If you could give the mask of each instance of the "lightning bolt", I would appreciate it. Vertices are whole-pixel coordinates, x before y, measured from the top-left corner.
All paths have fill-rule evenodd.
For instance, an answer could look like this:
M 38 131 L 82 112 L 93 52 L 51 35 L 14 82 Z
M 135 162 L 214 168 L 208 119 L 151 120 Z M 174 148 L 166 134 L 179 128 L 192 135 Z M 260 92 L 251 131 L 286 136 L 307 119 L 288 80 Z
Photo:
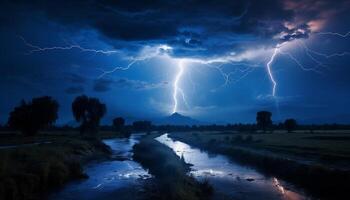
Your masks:
M 279 49 L 278 44 L 274 49 L 273 53 L 271 57 L 266 66 L 267 66 L 267 71 L 270 79 L 273 85 L 272 90 L 272 96 L 275 97 L 276 91 L 277 83 L 273 75 L 271 68 L 271 66 L 275 59 L 278 53 Z
M 312 71 L 318 73 L 322 73 L 315 67 L 312 68 L 306 67 L 292 54 L 288 52 L 282 50 L 283 46 L 287 44 L 285 41 L 284 43 L 280 43 L 276 45 L 270 58 L 266 65 L 266 69 L 270 80 L 272 84 L 272 96 L 275 97 L 276 97 L 276 91 L 278 83 L 277 82 L 273 74 L 272 65 L 275 61 L 276 58 L 279 54 L 287 56 L 289 58 L 297 64 L 302 70 L 307 71 Z M 320 62 L 310 55 L 309 56 L 310 58 L 319 65 L 323 65 L 324 64 Z
M 182 59 L 178 61 L 178 71 L 175 77 L 175 79 L 173 83 L 173 98 L 174 104 L 173 109 L 173 113 L 176 113 L 178 110 L 178 98 L 177 100 L 178 93 L 180 93 L 182 94 L 182 98 L 185 99 L 184 96 L 184 94 L 181 88 L 179 88 L 179 82 L 184 72 L 184 59 L 183 61 Z
M 174 113 L 179 111 L 179 104 L 180 102 L 179 97 L 181 97 L 184 104 L 189 108 L 189 104 L 186 100 L 185 93 L 181 87 L 179 86 L 184 74 L 186 65 L 193 63 L 201 64 L 203 66 L 214 69 L 223 77 L 223 83 L 220 87 L 226 86 L 228 84 L 233 82 L 235 83 L 244 78 L 258 67 L 261 65 L 257 64 L 253 64 L 245 63 L 241 60 L 229 57 L 220 57 L 212 59 L 175 58 L 170 57 L 168 51 L 172 50 L 171 46 L 164 45 L 160 45 L 155 47 L 153 51 L 147 52 L 149 51 L 144 52 L 136 57 L 128 58 L 129 62 L 126 66 L 118 66 L 114 67 L 110 70 L 105 70 L 102 68 L 97 68 L 102 73 L 96 78 L 100 79 L 107 75 L 115 72 L 128 70 L 137 63 L 165 54 L 170 59 L 177 60 L 177 68 L 178 70 L 175 76 L 172 87 L 173 91 L 172 95 L 173 99 L 173 103 L 172 112 Z M 279 55 L 283 55 L 289 58 L 304 71 L 313 71 L 321 74 L 321 72 L 318 67 L 329 68 L 321 62 L 318 57 L 329 59 L 342 56 L 350 55 L 350 52 L 344 52 L 327 54 L 316 51 L 310 48 L 304 43 L 299 43 L 301 47 L 305 50 L 305 54 L 318 66 L 314 67 L 306 67 L 291 53 L 282 49 L 283 46 L 290 42 L 278 43 L 272 50 L 273 51 L 266 64 L 266 70 L 272 85 L 272 96 L 276 99 L 276 92 L 278 84 L 274 76 L 272 66 Z M 20 37 L 24 44 L 30 48 L 27 54 L 31 54 L 39 52 L 58 50 L 71 50 L 76 49 L 84 52 L 107 55 L 123 53 L 117 50 L 106 50 L 86 48 L 75 44 L 73 45 L 63 46 L 41 47 L 30 43 L 20 36 Z M 346 38 L 350 36 L 350 32 L 344 34 L 333 32 L 318 32 L 317 35 L 331 35 Z M 232 77 L 237 74 L 240 76 L 236 79 L 232 80 Z M 227 72 L 226 66 L 227 67 L 234 67 L 232 72 L 232 68 Z M 194 85 L 191 77 L 191 81 L 193 86 Z
M 319 70 L 319 66 L 328 69 L 330 68 L 322 62 L 314 56 L 314 55 L 322 57 L 326 59 L 330 59 L 334 57 L 340 57 L 350 55 L 350 52 L 345 51 L 345 52 L 336 53 L 332 53 L 328 54 L 319 52 L 314 50 L 310 48 L 303 42 L 299 42 L 299 45 L 305 50 L 306 56 L 307 56 L 317 65 L 314 67 L 305 67 L 294 55 L 289 52 L 282 50 L 282 47 L 288 43 L 286 42 L 282 43 L 280 43 L 276 45 L 270 58 L 266 65 L 267 73 L 268 71 L 269 78 L 272 84 L 272 96 L 275 97 L 276 95 L 276 89 L 278 84 L 276 81 L 272 71 L 272 65 L 276 58 L 278 54 L 284 55 L 288 57 L 298 65 L 302 70 L 307 71 L 312 71 L 317 73 L 322 74 L 322 71 Z M 343 38 L 350 36 L 350 32 L 343 34 L 335 32 L 318 32 L 317 35 L 330 35 L 337 36 Z
M 111 54 L 120 53 L 119 51 L 115 50 L 99 50 L 86 48 L 82 47 L 79 45 L 60 46 L 46 47 L 42 47 L 34 45 L 28 42 L 21 36 L 18 37 L 23 41 L 25 45 L 31 48 L 27 54 L 31 54 L 37 52 L 47 51 L 54 50 L 68 50 L 77 49 L 83 52 L 99 53 L 104 54 L 110 55 Z
M 344 38 L 348 37 L 349 35 L 350 37 L 350 31 L 348 32 L 344 34 L 343 34 L 336 32 L 319 32 L 316 34 L 321 35 L 329 35 L 338 36 Z
M 308 52 L 314 54 L 318 56 L 325 57 L 323 58 L 329 59 L 335 57 L 340 57 L 348 55 L 350 55 L 350 52 L 346 52 L 345 50 L 345 52 L 335 53 L 328 54 L 319 52 L 309 48 L 305 43 L 302 43 L 304 49 Z
M 136 59 L 132 61 L 126 66 L 124 67 L 114 67 L 112 70 L 106 71 L 104 69 L 100 68 L 98 68 L 102 73 L 96 78 L 100 79 L 103 78 L 105 75 L 113 73 L 119 70 L 120 70 L 124 71 L 130 69 L 130 67 L 131 67 L 140 60 Z

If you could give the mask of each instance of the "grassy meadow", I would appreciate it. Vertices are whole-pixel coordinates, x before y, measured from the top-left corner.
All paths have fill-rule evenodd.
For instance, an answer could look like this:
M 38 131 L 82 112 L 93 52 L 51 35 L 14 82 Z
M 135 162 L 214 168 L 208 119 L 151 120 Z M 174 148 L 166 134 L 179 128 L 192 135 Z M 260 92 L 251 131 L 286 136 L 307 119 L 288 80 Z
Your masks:
M 271 152 L 275 155 L 279 155 L 283 156 L 287 155 L 294 156 L 299 156 L 308 160 L 320 161 L 323 163 L 327 163 L 327 159 L 332 162 L 337 161 L 341 162 L 350 160 L 350 130 L 345 130 L 343 131 L 315 131 L 311 133 L 307 131 L 299 131 L 291 133 L 287 133 L 286 131 L 274 131 L 274 133 L 254 133 L 252 134 L 248 133 L 226 132 L 193 132 L 186 134 L 186 138 L 188 140 L 202 144 L 212 144 L 233 147 L 240 147 L 267 153 Z M 177 133 L 171 134 L 176 137 L 183 137 L 185 134 Z
M 267 175 L 284 179 L 308 191 L 317 198 L 322 196 L 322 199 L 340 199 L 346 195 L 350 188 L 349 184 L 350 178 L 349 163 L 350 159 L 350 136 L 349 131 L 337 131 L 327 132 L 323 131 L 311 133 L 301 131 L 294 133 L 287 133 L 283 131 L 277 131 L 273 133 L 254 133 L 254 134 L 231 132 L 201 132 L 179 133 L 171 133 L 170 137 L 184 142 L 210 152 L 223 154 L 242 164 L 253 167 Z
M 82 165 L 88 161 L 94 159 L 108 156 L 110 151 L 108 147 L 103 144 L 100 140 L 83 138 L 79 136 L 78 132 L 67 132 L 63 133 L 55 132 L 42 132 L 36 136 L 30 137 L 24 137 L 19 134 L 1 133 L 0 138 L 0 199 L 7 199 L 11 200 L 24 199 L 42 199 L 46 192 L 53 188 L 61 186 L 69 180 L 88 177 L 83 173 Z M 106 133 L 104 137 L 110 137 L 110 133 Z

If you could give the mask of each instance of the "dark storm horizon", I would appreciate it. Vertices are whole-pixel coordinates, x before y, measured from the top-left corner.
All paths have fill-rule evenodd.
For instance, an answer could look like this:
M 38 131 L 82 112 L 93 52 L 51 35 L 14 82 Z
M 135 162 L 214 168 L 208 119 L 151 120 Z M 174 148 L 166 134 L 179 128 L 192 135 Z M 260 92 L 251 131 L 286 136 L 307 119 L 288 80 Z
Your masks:
M 71 103 L 76 96 L 83 94 L 97 97 L 107 105 L 108 111 L 103 123 L 110 123 L 115 116 L 122 116 L 130 120 L 139 119 L 156 119 L 176 112 L 203 121 L 214 123 L 247 123 L 255 121 L 255 113 L 260 110 L 270 110 L 273 114 L 273 120 L 277 122 L 287 118 L 295 118 L 301 123 L 350 123 L 349 92 L 350 81 L 348 64 L 350 60 L 349 46 L 350 42 L 350 16 L 348 12 L 350 5 L 349 1 L 312 0 L 222 1 L 157 1 L 150 3 L 146 1 L 121 1 L 117 3 L 110 1 L 68 1 L 54 2 L 6 1 L 1 4 L 1 50 L 0 86 L 2 93 L 0 109 L 0 124 L 6 123 L 9 112 L 20 103 L 21 99 L 29 100 L 34 97 L 49 95 L 58 100 L 60 107 L 58 124 L 70 123 L 73 119 L 71 112 Z

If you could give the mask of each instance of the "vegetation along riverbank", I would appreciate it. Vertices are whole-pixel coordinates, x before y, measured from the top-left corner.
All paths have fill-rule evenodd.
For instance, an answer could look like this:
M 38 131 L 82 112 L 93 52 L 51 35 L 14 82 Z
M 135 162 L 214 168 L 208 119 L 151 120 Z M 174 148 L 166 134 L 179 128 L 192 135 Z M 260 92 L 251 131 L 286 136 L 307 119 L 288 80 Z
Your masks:
M 39 135 L 29 138 L 23 138 L 19 135 L 17 136 L 3 136 L 7 141 L 8 146 L 3 146 L 0 150 L 0 199 L 12 200 L 31 199 L 42 199 L 50 190 L 61 186 L 70 180 L 76 179 L 87 178 L 83 171 L 83 164 L 91 160 L 106 157 L 110 154 L 110 149 L 101 140 L 82 137 L 78 135 L 72 137 L 64 135 L 56 136 Z M 25 143 L 17 143 L 21 140 L 25 140 Z M 11 141 L 18 141 L 13 145 Z
M 303 134 L 299 133 L 288 137 L 286 134 L 277 133 L 273 134 L 248 134 L 216 132 L 193 132 L 191 133 L 171 133 L 170 137 L 192 145 L 204 150 L 215 153 L 220 153 L 226 155 L 234 160 L 247 165 L 252 166 L 263 172 L 264 174 L 281 178 L 303 188 L 308 192 L 316 197 L 322 197 L 322 199 L 344 199 L 347 195 L 347 191 L 349 191 L 350 172 L 344 168 L 342 163 L 344 163 L 347 156 L 346 145 L 341 149 L 336 152 L 327 151 L 326 146 L 337 145 L 333 140 L 326 140 L 327 144 L 318 141 L 316 145 L 320 148 L 311 148 L 313 143 L 312 138 L 332 137 L 324 133 L 320 135 Z M 333 134 L 333 137 L 337 138 L 337 134 Z M 292 147 L 298 145 L 297 149 Z M 343 146 L 339 142 L 338 146 Z M 325 163 L 325 159 L 330 160 Z M 336 165 L 330 163 L 332 163 L 339 163 Z M 278 143 L 279 146 L 273 145 Z
M 153 135 L 143 138 L 139 143 L 134 146 L 134 160 L 140 163 L 144 168 L 149 169 L 149 171 L 154 177 L 151 184 L 152 186 L 147 188 L 147 195 L 151 199 L 174 199 L 190 200 L 209 199 L 213 189 L 206 181 L 202 182 L 199 182 L 192 177 L 188 175 L 190 169 L 190 165 L 184 162 L 184 160 L 180 158 L 168 147 L 155 140 Z

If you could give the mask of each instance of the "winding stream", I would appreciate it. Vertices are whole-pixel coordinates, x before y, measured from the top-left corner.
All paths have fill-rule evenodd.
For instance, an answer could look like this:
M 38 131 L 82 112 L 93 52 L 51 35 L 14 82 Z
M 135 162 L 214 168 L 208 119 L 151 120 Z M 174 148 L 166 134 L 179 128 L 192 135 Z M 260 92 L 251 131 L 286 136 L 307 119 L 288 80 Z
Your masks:
M 179 141 L 175 141 L 167 136 L 169 134 L 164 134 L 155 139 L 171 148 L 172 148 L 177 155 L 184 158 L 186 162 L 193 165 L 190 173 L 199 180 L 207 179 L 214 188 L 214 199 L 260 200 L 294 200 L 309 199 L 300 192 L 290 189 L 287 184 L 273 177 L 266 177 L 253 169 L 240 165 L 231 161 L 226 157 L 222 155 L 212 155 L 192 147 L 185 143 Z
M 309 199 L 301 193 L 289 187 L 289 185 L 273 177 L 266 177 L 253 169 L 241 165 L 233 162 L 223 155 L 213 155 L 209 154 L 180 141 L 175 141 L 167 136 L 169 134 L 163 134 L 155 139 L 169 147 L 179 156 L 184 158 L 187 163 L 191 163 L 192 165 L 190 174 L 200 180 L 207 179 L 214 188 L 214 199 L 257 200 L 294 200 Z M 63 199 L 68 200 L 73 200 L 80 199 L 89 200 L 104 199 L 102 200 L 116 199 L 120 200 L 127 199 L 142 199 L 142 184 L 144 179 L 151 177 L 140 165 L 132 160 L 132 146 L 137 143 L 142 134 L 134 134 L 128 139 L 112 139 L 104 140 L 105 143 L 111 147 L 113 151 L 112 155 L 114 159 L 106 161 L 92 163 L 84 167 L 85 172 L 89 175 L 88 179 L 80 181 L 75 181 L 68 184 L 60 190 L 55 192 L 48 197 L 53 200 Z
M 89 177 L 87 180 L 75 181 L 68 184 L 62 189 L 50 195 L 49 199 L 54 200 L 95 200 L 99 199 L 104 200 L 111 200 L 136 199 L 140 198 L 140 192 L 142 189 L 142 179 L 146 179 L 151 176 L 137 163 L 132 160 L 132 148 L 134 144 L 138 142 L 139 138 L 143 135 L 139 134 L 134 134 L 128 139 L 108 139 L 103 141 L 113 150 L 112 156 L 114 159 L 106 161 L 92 163 L 87 165 L 84 170 Z

